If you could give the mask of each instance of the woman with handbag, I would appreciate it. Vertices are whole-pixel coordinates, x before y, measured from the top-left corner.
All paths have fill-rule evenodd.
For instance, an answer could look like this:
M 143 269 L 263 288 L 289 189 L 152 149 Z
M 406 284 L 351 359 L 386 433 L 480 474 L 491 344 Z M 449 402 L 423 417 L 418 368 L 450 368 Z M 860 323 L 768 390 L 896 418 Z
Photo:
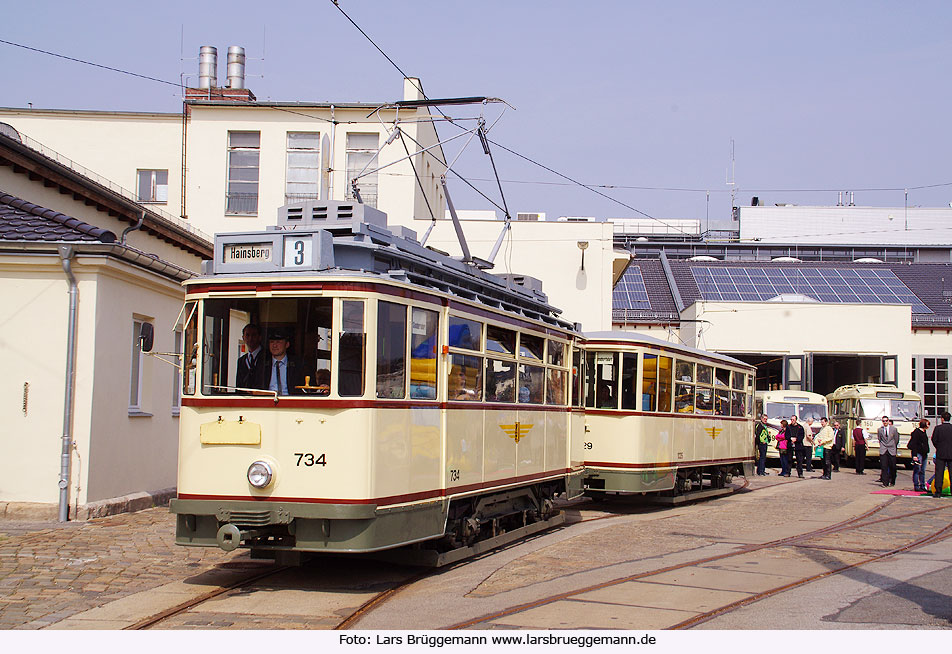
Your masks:
M 788 424 L 786 420 L 781 420 L 781 427 L 776 437 L 778 450 L 780 459 L 781 469 L 780 476 L 785 477 L 790 477 L 790 461 L 789 456 L 791 447 L 790 442 L 787 436 L 786 431 Z

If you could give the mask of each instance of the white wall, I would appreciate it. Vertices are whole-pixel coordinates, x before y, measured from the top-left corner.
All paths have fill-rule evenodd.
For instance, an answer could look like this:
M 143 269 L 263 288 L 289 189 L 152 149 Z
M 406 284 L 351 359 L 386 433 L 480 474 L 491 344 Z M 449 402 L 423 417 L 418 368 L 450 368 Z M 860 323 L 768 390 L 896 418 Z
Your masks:
M 932 246 L 952 244 L 952 208 L 905 208 L 830 206 L 772 206 L 740 207 L 740 237 L 742 241 L 758 240 L 767 243 L 844 244 L 906 244 L 920 246 L 927 244 Z
M 101 112 L 12 109 L 0 108 L 0 122 L 7 122 L 23 135 L 57 152 L 80 165 L 133 193 L 137 191 L 137 169 L 164 169 L 169 171 L 168 202 L 151 205 L 177 217 L 181 215 L 182 114 Z
M 541 279 L 550 304 L 563 310 L 561 317 L 571 322 L 581 322 L 584 331 L 611 330 L 611 289 L 613 253 L 613 232 L 611 223 L 523 222 L 511 221 L 512 229 L 498 252 L 492 274 L 524 274 Z M 504 225 L 503 221 L 467 220 L 462 224 L 471 254 L 487 260 Z M 426 244 L 460 257 L 461 249 L 451 220 L 438 220 Z M 429 225 L 429 221 L 418 220 L 413 227 L 421 238 Z M 581 269 L 582 254 L 577 244 L 580 240 L 590 243 L 585 252 L 585 270 Z
M 685 309 L 681 318 L 706 322 L 688 323 L 682 328 L 682 337 L 689 345 L 726 354 L 741 353 L 787 354 L 796 355 L 808 352 L 821 353 L 847 353 L 861 355 L 898 355 L 898 384 L 903 388 L 911 385 L 911 356 L 913 352 L 913 339 L 911 329 L 911 308 L 907 305 L 875 305 L 810 303 L 738 302 L 734 303 L 698 301 Z

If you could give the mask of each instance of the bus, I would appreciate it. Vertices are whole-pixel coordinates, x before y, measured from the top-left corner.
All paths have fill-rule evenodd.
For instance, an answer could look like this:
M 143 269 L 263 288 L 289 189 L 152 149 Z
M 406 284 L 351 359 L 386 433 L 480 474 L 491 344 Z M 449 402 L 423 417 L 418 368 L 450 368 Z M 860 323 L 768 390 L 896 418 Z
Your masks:
M 836 418 L 847 431 L 846 446 L 846 455 L 850 460 L 854 455 L 853 440 L 850 435 L 855 427 L 864 428 L 867 447 L 866 457 L 879 458 L 879 444 L 876 432 L 881 425 L 882 417 L 887 416 L 892 420 L 900 435 L 897 461 L 911 466 L 911 454 L 908 449 L 909 438 L 922 416 L 922 401 L 920 395 L 910 390 L 903 390 L 891 385 L 875 384 L 858 384 L 842 386 L 826 397 L 831 411 L 831 420 Z
M 791 416 L 796 414 L 798 421 L 807 429 L 807 419 L 814 419 L 813 432 L 817 433 L 820 428 L 819 418 L 827 416 L 827 400 L 825 396 L 811 392 L 795 390 L 772 390 L 768 391 L 757 391 L 755 395 L 755 419 L 759 420 L 760 416 L 766 413 L 768 417 L 768 425 L 771 429 L 771 435 L 774 439 L 768 448 L 768 456 L 779 457 L 779 453 L 775 437 L 780 428 L 780 420 L 785 419 L 789 422 Z

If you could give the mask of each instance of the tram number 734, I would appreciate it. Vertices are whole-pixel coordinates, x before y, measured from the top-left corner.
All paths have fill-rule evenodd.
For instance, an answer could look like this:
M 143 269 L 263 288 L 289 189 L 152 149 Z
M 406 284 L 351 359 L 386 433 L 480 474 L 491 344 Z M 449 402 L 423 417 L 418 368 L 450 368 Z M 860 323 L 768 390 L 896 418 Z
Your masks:
M 319 455 L 316 455 L 312 453 L 294 453 L 293 455 L 298 457 L 296 466 L 301 467 L 299 466 L 311 467 L 317 465 L 326 466 L 326 457 L 324 452 Z

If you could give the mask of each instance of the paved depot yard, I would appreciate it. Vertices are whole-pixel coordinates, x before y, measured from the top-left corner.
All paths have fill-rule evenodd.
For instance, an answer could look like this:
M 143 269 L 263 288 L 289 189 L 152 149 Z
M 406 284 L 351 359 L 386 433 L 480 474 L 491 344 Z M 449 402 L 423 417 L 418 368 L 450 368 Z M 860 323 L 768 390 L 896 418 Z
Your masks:
M 463 625 L 478 629 L 603 628 L 640 629 L 662 628 L 759 592 L 863 558 L 862 551 L 885 551 L 952 522 L 952 499 L 900 498 L 876 516 L 894 516 L 940 506 L 949 506 L 914 525 L 854 531 L 811 541 L 810 546 L 761 551 L 618 583 L 623 578 L 815 530 L 866 512 L 890 499 L 876 493 L 875 470 L 864 476 L 841 471 L 832 481 L 784 479 L 774 476 L 750 479 L 750 492 L 676 508 L 660 508 L 620 501 L 584 505 L 567 511 L 574 524 L 433 575 L 404 588 L 355 622 L 356 629 L 437 629 Z M 247 553 L 177 547 L 173 543 L 174 520 L 165 507 L 81 523 L 31 523 L 0 520 L 0 629 L 118 629 L 229 583 L 270 568 L 268 563 L 249 560 Z M 952 538 L 799 586 L 705 622 L 699 629 L 952 628 Z M 408 574 L 382 563 L 350 561 L 335 564 L 313 563 L 302 571 L 287 571 L 258 586 L 230 592 L 166 621 L 163 628 L 331 628 L 376 592 Z M 910 472 L 901 470 L 898 487 L 911 486 Z M 553 596 L 577 590 L 581 592 L 553 601 Z

